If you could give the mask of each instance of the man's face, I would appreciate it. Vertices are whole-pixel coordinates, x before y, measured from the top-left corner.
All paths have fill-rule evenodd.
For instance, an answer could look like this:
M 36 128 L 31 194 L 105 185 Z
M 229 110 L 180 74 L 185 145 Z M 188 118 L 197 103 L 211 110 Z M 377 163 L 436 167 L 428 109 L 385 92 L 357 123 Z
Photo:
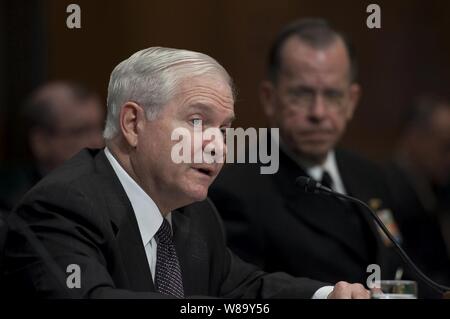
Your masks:
M 450 174 L 450 109 L 447 105 L 436 109 L 431 118 L 428 131 L 421 131 L 420 136 L 416 137 L 417 156 L 427 174 L 436 185 L 444 185 L 449 182 Z
M 342 40 L 338 39 L 324 49 L 314 49 L 294 36 L 287 40 L 282 50 L 281 57 L 281 70 L 276 84 L 266 82 L 262 88 L 262 101 L 272 126 L 279 127 L 282 140 L 294 153 L 303 158 L 315 162 L 321 162 L 325 159 L 328 152 L 333 149 L 345 130 L 347 122 L 351 119 L 359 96 L 359 85 L 350 83 L 350 64 L 348 55 Z
M 96 148 L 100 148 L 104 146 L 104 142 L 102 137 L 102 133 L 104 120 L 104 113 L 100 101 L 96 98 L 93 97 L 81 102 L 74 103 L 73 107 L 69 107 L 58 115 L 61 117 L 59 130 L 61 132 L 59 141 L 61 144 L 61 156 L 65 158 L 69 158 L 85 147 Z
M 210 128 L 215 128 L 223 130 L 231 125 L 231 121 L 234 117 L 234 102 L 230 86 L 221 78 L 210 76 L 202 76 L 183 81 L 174 97 L 165 105 L 154 120 L 145 120 L 139 131 L 136 150 L 131 159 L 137 179 L 146 192 L 154 198 L 158 198 L 162 201 L 173 203 L 173 207 L 180 207 L 206 198 L 209 187 L 221 169 L 223 163 L 175 163 L 171 157 L 172 148 L 178 141 L 171 139 L 172 132 L 176 129 L 183 128 L 189 131 L 194 139 L 194 127 L 199 124 L 201 120 L 203 130 Z M 224 139 L 202 139 L 196 148 L 193 144 L 190 150 L 192 162 L 194 154 L 200 152 L 211 142 L 225 148 Z
M 39 148 L 36 155 L 37 159 L 41 164 L 45 170 L 50 170 L 60 165 L 65 161 L 73 156 L 85 147 L 96 148 L 100 148 L 104 146 L 102 134 L 104 119 L 104 112 L 100 100 L 94 96 L 85 100 L 80 101 L 72 98 L 68 98 L 60 101 L 58 105 L 54 107 L 54 128 L 51 132 L 42 135 L 38 138 Z

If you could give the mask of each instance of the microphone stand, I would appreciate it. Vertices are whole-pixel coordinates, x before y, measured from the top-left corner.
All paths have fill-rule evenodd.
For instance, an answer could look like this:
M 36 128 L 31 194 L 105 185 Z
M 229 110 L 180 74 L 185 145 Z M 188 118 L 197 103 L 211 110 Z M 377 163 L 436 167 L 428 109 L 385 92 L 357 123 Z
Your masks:
M 306 192 L 312 192 L 316 193 L 320 192 L 350 201 L 354 202 L 363 207 L 369 212 L 378 225 L 393 244 L 396 251 L 407 265 L 411 267 L 418 277 L 424 281 L 428 286 L 442 295 L 444 299 L 450 299 L 450 287 L 445 286 L 435 282 L 427 276 L 419 269 L 393 237 L 392 235 L 374 211 L 364 202 L 356 198 L 336 192 L 329 188 L 322 185 L 318 182 L 314 181 L 307 177 L 301 176 L 296 179 L 297 186 L 299 186 Z

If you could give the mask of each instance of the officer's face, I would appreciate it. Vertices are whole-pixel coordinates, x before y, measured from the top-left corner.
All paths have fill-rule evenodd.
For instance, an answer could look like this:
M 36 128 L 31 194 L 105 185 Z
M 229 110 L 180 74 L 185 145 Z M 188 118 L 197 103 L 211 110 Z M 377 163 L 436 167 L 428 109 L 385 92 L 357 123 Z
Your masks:
M 342 40 L 338 39 L 327 47 L 323 49 L 315 49 L 304 43 L 296 37 L 291 37 L 284 45 L 281 56 L 282 64 L 276 85 L 268 82 L 262 85 L 262 97 L 266 112 L 271 122 L 272 126 L 279 127 L 282 140 L 293 151 L 299 156 L 319 163 L 324 160 L 329 150 L 335 147 L 345 130 L 347 122 L 351 119 L 359 96 L 359 88 L 357 84 L 352 84 L 350 80 L 350 61 Z

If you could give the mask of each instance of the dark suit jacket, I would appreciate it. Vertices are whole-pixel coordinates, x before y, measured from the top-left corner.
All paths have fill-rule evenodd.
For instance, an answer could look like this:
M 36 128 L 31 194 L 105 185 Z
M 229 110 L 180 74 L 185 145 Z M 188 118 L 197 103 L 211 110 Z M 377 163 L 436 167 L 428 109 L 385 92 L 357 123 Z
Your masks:
M 391 162 L 385 166 L 385 172 L 387 177 L 388 187 L 393 199 L 392 203 L 394 208 L 394 213 L 403 237 L 403 247 L 418 267 L 434 280 L 445 285 L 450 285 L 450 260 L 447 253 L 445 241 L 442 234 L 438 219 L 440 211 L 439 199 L 436 195 L 436 204 L 432 207 L 426 208 L 419 196 L 417 188 L 414 186 L 414 182 L 409 173 L 395 162 Z M 418 287 L 422 297 L 435 297 L 436 293 L 423 285 Z
M 272 175 L 260 175 L 259 164 L 229 164 L 221 173 L 211 188 L 209 195 L 220 212 L 225 223 L 229 247 L 245 260 L 258 264 L 267 271 L 284 271 L 297 276 L 305 276 L 330 282 L 342 280 L 365 283 L 368 275 L 366 271 L 368 265 L 373 263 L 380 264 L 382 277 L 392 278 L 397 262 L 390 262 L 397 257 L 382 242 L 374 223 L 364 211 L 358 207 L 326 195 L 310 194 L 301 193 L 294 183 L 297 176 L 307 175 L 295 162 L 280 150 L 279 172 Z M 345 187 L 348 193 L 366 202 L 374 197 L 380 199 L 386 204 L 385 188 L 379 172 L 375 166 L 352 154 L 338 149 L 336 153 L 337 164 Z
M 6 216 L 19 202 L 26 192 L 40 180 L 43 176 L 36 166 L 11 167 L 5 167 L 0 170 L 0 211 Z
M 10 229 L 7 240 L 5 255 L 5 275 L 9 294 L 16 293 L 20 296 L 27 294 L 37 295 L 41 297 L 142 298 L 163 297 L 155 292 L 149 268 L 134 212 L 123 188 L 103 152 L 96 150 L 84 150 L 46 177 L 29 192 L 15 211 L 8 218 Z M 214 206 L 207 200 L 174 211 L 172 216 L 175 247 L 179 257 L 186 296 L 195 295 L 216 296 L 237 298 L 248 297 L 299 297 L 308 298 L 324 284 L 307 279 L 294 278 L 284 274 L 267 274 L 234 256 L 226 247 L 220 222 Z M 67 289 L 66 280 L 71 273 L 65 272 L 70 264 L 79 265 L 81 270 L 81 288 Z

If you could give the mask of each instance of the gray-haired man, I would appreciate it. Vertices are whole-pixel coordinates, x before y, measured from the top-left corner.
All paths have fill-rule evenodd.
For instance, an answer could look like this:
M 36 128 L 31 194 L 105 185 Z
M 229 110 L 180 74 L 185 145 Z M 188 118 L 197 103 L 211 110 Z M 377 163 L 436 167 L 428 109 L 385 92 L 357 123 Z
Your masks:
M 200 120 L 205 127 L 224 128 L 229 127 L 234 116 L 232 82 L 227 72 L 213 59 L 203 54 L 189 51 L 155 47 L 140 51 L 118 65 L 112 73 L 108 91 L 108 117 L 104 134 L 107 147 L 103 150 L 84 150 L 47 177 L 30 192 L 9 219 L 12 230 L 9 236 L 6 254 L 7 277 L 11 287 L 22 295 L 27 292 L 41 296 L 58 297 L 67 296 L 97 298 L 102 297 L 159 298 L 165 296 L 181 297 L 199 295 L 239 298 L 244 297 L 296 297 L 303 298 L 320 297 L 365 298 L 369 293 L 360 285 L 338 284 L 333 292 L 322 283 L 307 279 L 294 278 L 282 273 L 267 274 L 237 258 L 226 247 L 220 222 L 214 207 L 206 198 L 208 188 L 221 168 L 221 163 L 187 163 L 175 164 L 171 159 L 172 146 L 177 142 L 171 139 L 171 132 L 180 126 L 192 131 Z M 67 269 L 79 272 L 79 280 L 65 277 Z M 212 141 L 204 140 L 199 149 L 192 148 L 192 156 Z M 67 286 L 77 285 L 78 289 L 68 289 Z M 216 143 L 225 143 L 219 139 Z

